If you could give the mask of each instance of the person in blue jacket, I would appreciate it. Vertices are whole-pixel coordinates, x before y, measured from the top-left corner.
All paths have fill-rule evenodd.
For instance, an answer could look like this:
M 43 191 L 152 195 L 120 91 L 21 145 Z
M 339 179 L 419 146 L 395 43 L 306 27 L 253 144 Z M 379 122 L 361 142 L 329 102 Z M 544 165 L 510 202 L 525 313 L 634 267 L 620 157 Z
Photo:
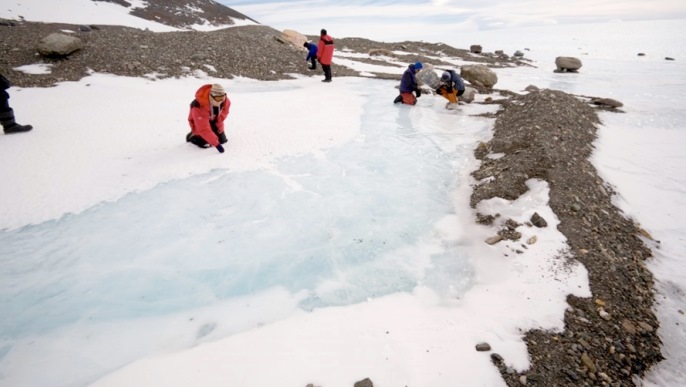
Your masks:
M 451 109 L 456 109 L 458 102 L 458 96 L 464 95 L 465 89 L 465 85 L 461 76 L 453 70 L 445 70 L 442 74 L 440 81 L 440 85 L 436 88 L 435 92 L 448 100 L 446 108 Z
M 421 96 L 421 91 L 418 86 L 417 80 L 415 74 L 423 68 L 422 62 L 416 62 L 415 64 L 410 64 L 403 74 L 399 88 L 400 94 L 394 101 L 395 104 L 401 102 L 404 104 L 416 105 L 417 98 Z M 416 97 L 412 93 L 416 93 Z
M 311 66 L 308 67 L 309 70 L 316 70 L 317 56 L 318 49 L 316 45 L 312 43 L 306 42 L 305 41 L 304 46 L 304 47 L 308 49 L 308 54 L 306 58 L 306 61 L 311 61 Z
M 461 76 L 455 71 L 451 69 L 452 70 L 445 70 L 442 74 L 441 79 L 441 83 L 447 87 L 449 92 L 456 90 L 456 96 L 460 96 L 464 94 L 465 90 L 465 85 L 463 80 Z

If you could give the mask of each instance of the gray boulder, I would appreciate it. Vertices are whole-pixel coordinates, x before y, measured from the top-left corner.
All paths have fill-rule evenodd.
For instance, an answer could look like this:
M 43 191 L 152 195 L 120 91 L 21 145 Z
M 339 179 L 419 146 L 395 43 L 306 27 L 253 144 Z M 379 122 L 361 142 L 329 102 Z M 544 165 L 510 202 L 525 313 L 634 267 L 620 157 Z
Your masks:
M 60 33 L 52 33 L 41 40 L 37 46 L 37 51 L 42 55 L 52 57 L 65 57 L 78 50 L 82 49 L 84 46 L 83 42 L 78 38 Z
M 524 53 L 522 51 L 518 50 L 512 55 L 515 57 L 520 58 L 524 56 Z
M 555 63 L 557 68 L 555 72 L 577 72 L 582 66 L 582 62 L 578 58 L 572 57 L 566 57 L 560 56 L 555 59 Z
M 470 51 L 471 53 L 475 53 L 479 54 L 482 53 L 482 46 L 480 45 L 471 45 L 470 47 Z
M 480 84 L 487 88 L 491 88 L 497 83 L 498 79 L 496 74 L 491 69 L 484 65 L 477 64 L 475 65 L 463 65 L 461 68 L 461 77 L 473 84 Z

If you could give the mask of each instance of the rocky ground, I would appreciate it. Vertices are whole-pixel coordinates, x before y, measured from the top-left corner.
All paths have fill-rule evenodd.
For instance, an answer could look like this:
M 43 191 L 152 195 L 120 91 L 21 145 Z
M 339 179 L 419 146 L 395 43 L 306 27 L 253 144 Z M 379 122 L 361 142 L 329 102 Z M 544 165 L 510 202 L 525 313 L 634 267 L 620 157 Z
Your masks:
M 529 331 L 524 334 L 533 366 L 522 375 L 505 366 L 508 361 L 493 352 L 492 359 L 509 386 L 633 386 L 632 377 L 641 375 L 653 364 L 661 360 L 658 322 L 653 312 L 653 278 L 644 263 L 652 254 L 643 241 L 651 237 L 624 216 L 611 202 L 613 191 L 599 176 L 589 160 L 599 121 L 597 111 L 587 98 L 550 90 L 536 90 L 522 96 L 508 90 L 479 90 L 492 95 L 488 102 L 503 106 L 496 116 L 493 140 L 479 146 L 474 153 L 483 163 L 473 174 L 476 181 L 472 196 L 472 205 L 493 197 L 515 199 L 526 191 L 525 181 L 530 178 L 546 180 L 550 186 L 550 205 L 562 223 L 557 228 L 568 238 L 569 250 L 558 259 L 581 261 L 588 270 L 593 297 L 588 300 L 569 296 L 564 332 Z M 291 78 L 289 74 L 312 74 L 306 66 L 304 49 L 284 42 L 276 30 L 262 26 L 234 27 L 222 31 L 156 33 L 123 27 L 95 26 L 87 33 L 72 25 L 0 21 L 0 71 L 18 87 L 49 87 L 58 82 L 79 80 L 91 71 L 130 76 L 180 77 L 201 70 L 213 76 L 224 78 L 243 76 L 267 81 Z M 495 67 L 529 65 L 526 61 L 488 53 L 477 55 L 445 45 L 419 42 L 383 43 L 358 38 L 336 39 L 336 49 L 365 53 L 373 49 L 399 50 L 413 54 L 398 56 L 400 62 L 412 63 L 418 60 L 438 66 L 449 65 L 436 58 L 445 55 Z M 38 41 L 51 32 L 70 31 L 85 42 L 85 48 L 64 59 L 38 58 L 35 48 Z M 49 75 L 27 75 L 12 68 L 39 62 L 54 64 Z M 505 243 L 520 244 L 515 222 L 509 221 L 499 233 Z M 359 75 L 356 71 L 333 64 L 334 77 Z M 479 214 L 474 220 L 483 223 L 494 222 L 494 217 Z M 378 78 L 399 79 L 399 75 L 378 73 Z M 371 56 L 364 62 L 386 64 Z M 490 153 L 503 153 L 503 158 L 488 158 Z M 533 225 L 543 226 L 541 219 L 533 219 Z

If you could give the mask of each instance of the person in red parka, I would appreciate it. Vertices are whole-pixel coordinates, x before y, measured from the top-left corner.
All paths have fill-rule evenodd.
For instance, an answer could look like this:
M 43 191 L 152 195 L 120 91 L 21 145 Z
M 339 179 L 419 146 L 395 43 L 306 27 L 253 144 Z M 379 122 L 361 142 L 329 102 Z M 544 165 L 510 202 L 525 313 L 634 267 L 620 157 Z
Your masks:
M 317 59 L 320 63 L 324 71 L 325 78 L 323 82 L 332 82 L 331 65 L 333 56 L 334 48 L 334 42 L 332 38 L 328 35 L 326 30 L 322 29 L 320 33 L 320 39 L 318 43 L 317 55 Z
M 224 122 L 229 113 L 231 103 L 226 94 L 223 87 L 218 84 L 206 84 L 199 88 L 195 94 L 195 98 L 190 105 L 190 111 L 188 117 L 188 121 L 192 131 L 186 135 L 186 141 L 194 144 L 199 147 L 204 148 L 214 147 L 221 153 L 225 152 L 222 145 L 228 141 L 224 130 Z

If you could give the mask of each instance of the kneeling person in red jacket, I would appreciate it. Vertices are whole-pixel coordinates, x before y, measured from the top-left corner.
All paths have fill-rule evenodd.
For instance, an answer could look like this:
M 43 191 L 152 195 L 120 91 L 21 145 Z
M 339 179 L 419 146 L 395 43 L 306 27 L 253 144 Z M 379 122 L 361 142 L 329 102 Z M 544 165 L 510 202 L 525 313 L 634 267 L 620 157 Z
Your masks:
M 191 132 L 187 134 L 186 141 L 194 144 L 202 148 L 214 147 L 221 153 L 225 152 L 222 145 L 228 141 L 224 130 L 224 122 L 229 113 L 230 102 L 222 86 L 217 84 L 205 84 L 196 91 L 195 98 L 191 103 L 188 119 L 191 128 Z

